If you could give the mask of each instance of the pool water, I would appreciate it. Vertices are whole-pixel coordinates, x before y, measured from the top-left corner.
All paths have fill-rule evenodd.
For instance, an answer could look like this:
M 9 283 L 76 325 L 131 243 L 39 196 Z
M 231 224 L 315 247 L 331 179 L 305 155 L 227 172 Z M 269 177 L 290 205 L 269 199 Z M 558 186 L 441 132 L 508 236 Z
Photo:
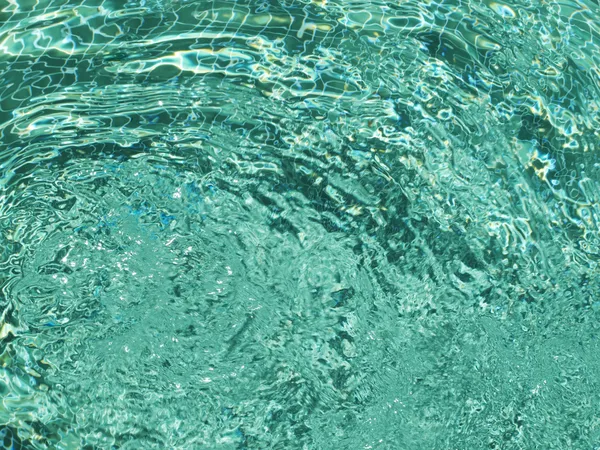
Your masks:
M 200 0 L 0 0 L 0 442 L 8 449 L 600 449 L 600 6 L 593 0 L 525 1 L 236 0 L 227 2 Z

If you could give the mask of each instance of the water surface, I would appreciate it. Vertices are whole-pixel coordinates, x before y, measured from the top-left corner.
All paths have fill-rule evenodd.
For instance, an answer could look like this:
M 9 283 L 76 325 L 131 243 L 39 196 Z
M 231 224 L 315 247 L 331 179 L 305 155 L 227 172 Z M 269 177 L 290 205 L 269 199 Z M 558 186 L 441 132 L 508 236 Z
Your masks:
M 599 377 L 600 141 L 600 9 L 595 1 L 360 1 L 336 0 L 198 1 L 0 0 L 0 434 L 7 449 L 600 449 Z

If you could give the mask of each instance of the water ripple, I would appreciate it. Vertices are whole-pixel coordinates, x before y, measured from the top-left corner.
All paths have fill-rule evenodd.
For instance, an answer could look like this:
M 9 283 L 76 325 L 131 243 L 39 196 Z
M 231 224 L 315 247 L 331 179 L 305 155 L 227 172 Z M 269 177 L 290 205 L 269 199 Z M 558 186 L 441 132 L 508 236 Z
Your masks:
M 6 448 L 591 448 L 598 445 L 593 403 L 597 398 L 598 263 L 600 256 L 598 130 L 600 126 L 599 9 L 595 2 L 408 2 L 315 0 L 249 1 L 58 1 L 8 1 L 0 11 L 0 393 L 0 432 Z

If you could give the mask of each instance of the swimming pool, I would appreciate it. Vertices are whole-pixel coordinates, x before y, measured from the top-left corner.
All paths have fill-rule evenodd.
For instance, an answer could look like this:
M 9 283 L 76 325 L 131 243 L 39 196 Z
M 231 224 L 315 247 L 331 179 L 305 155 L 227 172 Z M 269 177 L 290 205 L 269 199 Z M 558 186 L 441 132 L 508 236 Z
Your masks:
M 599 231 L 600 27 L 598 3 L 586 0 L 560 2 L 288 0 L 190 1 L 0 0 L 0 303 L 0 434 L 7 449 L 600 449 L 598 328 L 600 236 Z

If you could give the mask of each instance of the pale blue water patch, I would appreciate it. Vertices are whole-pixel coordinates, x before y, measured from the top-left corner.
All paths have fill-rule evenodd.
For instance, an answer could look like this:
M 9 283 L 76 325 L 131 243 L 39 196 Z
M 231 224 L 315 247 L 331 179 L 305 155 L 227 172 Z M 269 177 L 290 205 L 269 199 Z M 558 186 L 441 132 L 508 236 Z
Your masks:
M 598 142 L 600 125 L 599 6 L 588 0 L 553 3 L 518 1 L 416 2 L 309 0 L 247 1 L 14 1 L 0 4 L 0 443 L 15 449 L 600 449 L 598 401 L 600 210 Z

